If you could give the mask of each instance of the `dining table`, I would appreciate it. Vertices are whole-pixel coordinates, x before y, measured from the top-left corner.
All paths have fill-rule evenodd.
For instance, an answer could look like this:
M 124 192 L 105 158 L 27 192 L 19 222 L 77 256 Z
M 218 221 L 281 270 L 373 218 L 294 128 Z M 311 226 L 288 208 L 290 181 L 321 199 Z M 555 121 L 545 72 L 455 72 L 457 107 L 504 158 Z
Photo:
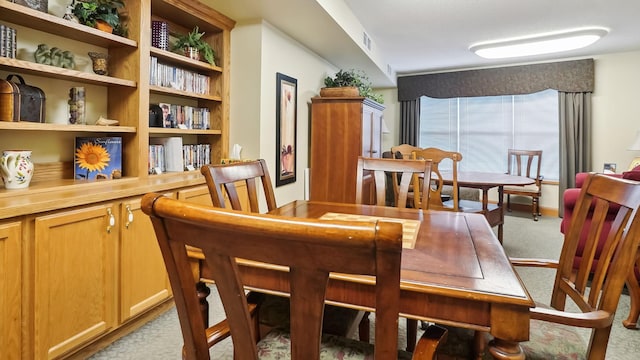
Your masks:
M 458 187 L 463 187 L 479 189 L 482 191 L 481 202 L 465 200 L 460 200 L 459 205 L 462 211 L 473 211 L 475 210 L 485 216 L 491 227 L 498 226 L 498 238 L 501 244 L 503 240 L 504 211 L 503 202 L 503 192 L 504 186 L 522 186 L 534 184 L 535 180 L 529 177 L 512 175 L 501 173 L 470 171 L 457 171 L 457 181 Z M 442 176 L 443 180 L 446 185 L 453 185 L 453 171 L 442 171 Z M 497 203 L 489 204 L 489 190 L 497 187 L 498 197 Z
M 441 324 L 466 328 L 491 334 L 493 338 L 487 350 L 496 358 L 507 359 L 525 359 L 518 343 L 529 339 L 530 308 L 536 306 L 518 275 L 510 263 L 506 253 L 482 214 L 312 201 L 297 200 L 273 210 L 270 214 L 293 217 L 338 220 L 374 221 L 380 219 L 403 223 L 403 247 L 401 267 L 401 292 L 400 315 L 413 321 L 422 320 Z M 375 311 L 375 277 L 332 273 L 327 284 L 326 301 L 330 304 L 363 310 L 369 312 Z M 237 259 L 245 289 L 284 296 L 289 294 L 288 267 Z M 195 276 L 200 283 L 209 282 L 213 277 L 198 249 L 190 249 L 189 254 L 196 270 Z M 477 343 L 473 351 L 480 353 L 485 350 Z M 205 293 L 201 298 L 206 305 Z

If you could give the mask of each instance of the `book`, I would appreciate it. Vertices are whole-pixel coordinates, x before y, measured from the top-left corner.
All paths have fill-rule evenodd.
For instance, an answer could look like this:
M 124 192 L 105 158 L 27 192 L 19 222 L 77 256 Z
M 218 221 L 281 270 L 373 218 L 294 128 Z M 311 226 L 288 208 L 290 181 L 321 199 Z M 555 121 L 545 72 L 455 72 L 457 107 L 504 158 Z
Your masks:
M 75 141 L 74 162 L 74 178 L 81 180 L 112 179 L 118 179 L 122 177 L 122 137 L 76 137 Z

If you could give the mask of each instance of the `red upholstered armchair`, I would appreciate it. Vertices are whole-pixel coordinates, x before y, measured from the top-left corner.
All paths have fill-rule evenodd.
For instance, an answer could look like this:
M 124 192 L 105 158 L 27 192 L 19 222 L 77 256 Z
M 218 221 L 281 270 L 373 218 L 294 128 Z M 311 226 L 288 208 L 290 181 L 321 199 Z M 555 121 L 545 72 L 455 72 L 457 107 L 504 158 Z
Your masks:
M 631 300 L 630 312 L 628 318 L 623 321 L 623 325 L 628 328 L 635 328 L 640 314 L 640 250 L 636 261 L 636 265 L 627 282 L 627 286 Z M 561 232 L 564 234 L 569 227 L 574 209 L 580 193 L 582 185 L 588 173 L 578 173 L 575 178 L 576 182 L 576 188 L 570 188 L 566 190 L 563 195 L 563 202 L 564 212 L 563 219 L 561 223 Z M 587 258 L 589 254 L 583 254 L 584 244 L 586 240 L 586 232 L 589 230 L 590 222 L 583 231 L 585 235 L 581 236 L 581 241 L 578 246 L 577 256 L 574 259 L 574 268 L 578 268 L 583 257 Z M 609 211 L 606 222 L 603 226 L 601 239 L 604 240 L 617 213 L 618 208 L 612 207 Z M 620 177 L 631 180 L 640 181 L 640 166 L 622 174 L 611 174 L 610 176 Z M 597 263 L 602 247 L 598 246 L 593 258 L 593 262 Z

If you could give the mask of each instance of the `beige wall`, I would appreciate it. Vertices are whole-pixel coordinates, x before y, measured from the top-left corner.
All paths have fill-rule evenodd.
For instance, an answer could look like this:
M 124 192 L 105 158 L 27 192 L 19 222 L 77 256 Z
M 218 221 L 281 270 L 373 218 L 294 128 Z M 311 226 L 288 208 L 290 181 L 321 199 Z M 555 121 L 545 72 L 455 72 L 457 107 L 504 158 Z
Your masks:
M 262 158 L 266 160 L 275 185 L 276 159 L 276 91 L 276 73 L 279 72 L 296 79 L 298 88 L 297 129 L 297 182 L 276 188 L 275 193 L 278 206 L 304 197 L 304 171 L 308 166 L 310 97 L 317 96 L 324 77 L 337 71 L 336 67 L 265 22 L 252 24 L 237 24 L 232 33 L 231 73 L 230 145 L 237 143 L 243 147 L 242 158 Z
M 244 146 L 243 156 L 247 158 L 264 157 L 267 161 L 271 170 L 275 173 L 275 73 L 280 72 L 298 79 L 298 155 L 297 159 L 298 177 L 296 183 L 275 189 L 278 203 L 282 204 L 304 196 L 304 179 L 303 170 L 308 167 L 308 144 L 309 98 L 317 95 L 324 76 L 337 70 L 336 68 L 300 44 L 265 23 L 253 24 L 238 24 L 232 33 L 231 144 L 238 143 Z M 595 90 L 593 96 L 593 170 L 601 171 L 604 163 L 616 163 L 620 172 L 624 170 L 633 158 L 640 154 L 626 149 L 633 141 L 636 131 L 640 130 L 640 107 L 633 105 L 640 100 L 640 91 L 634 89 L 640 81 L 640 51 L 595 56 Z M 399 131 L 399 111 L 396 88 L 378 90 L 383 94 L 386 108 L 384 112 L 385 124 L 391 133 L 383 134 L 382 149 L 388 149 L 397 142 Z M 541 207 L 557 209 L 559 201 L 558 187 L 554 185 L 544 185 Z

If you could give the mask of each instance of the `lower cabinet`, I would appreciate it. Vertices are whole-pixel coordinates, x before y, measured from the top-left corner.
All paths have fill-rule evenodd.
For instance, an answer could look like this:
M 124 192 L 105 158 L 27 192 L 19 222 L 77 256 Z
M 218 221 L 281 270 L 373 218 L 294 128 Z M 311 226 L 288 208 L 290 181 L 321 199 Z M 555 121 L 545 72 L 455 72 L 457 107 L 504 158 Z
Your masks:
M 141 197 L 123 201 L 120 205 L 120 291 L 121 295 L 120 302 L 120 321 L 124 322 L 150 309 L 171 297 L 171 289 L 163 259 L 158 245 L 153 227 L 149 217 L 141 211 Z
M 22 317 L 21 312 L 21 277 L 21 237 L 22 227 L 21 222 L 12 222 L 0 223 L 0 341 L 0 359 L 21 359 L 21 341 L 22 343 L 21 321 Z
M 61 211 L 48 215 L 36 216 L 34 220 L 33 255 L 33 295 L 33 306 L 32 321 L 34 322 L 33 345 L 35 359 L 52 359 L 87 343 L 116 327 L 117 281 L 117 261 L 116 256 L 118 241 L 118 208 L 113 202 L 73 210 Z

